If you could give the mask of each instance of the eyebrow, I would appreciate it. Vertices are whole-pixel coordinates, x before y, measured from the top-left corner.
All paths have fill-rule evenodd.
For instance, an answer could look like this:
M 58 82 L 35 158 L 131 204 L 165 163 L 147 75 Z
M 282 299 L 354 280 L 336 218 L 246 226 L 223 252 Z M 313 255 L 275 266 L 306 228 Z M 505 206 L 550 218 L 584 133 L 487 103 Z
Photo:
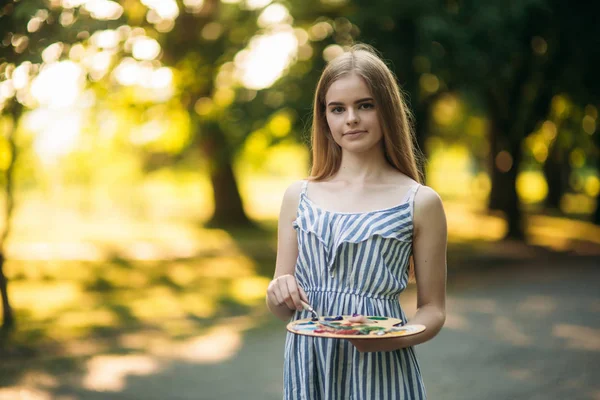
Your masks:
M 357 104 L 368 101 L 373 101 L 373 98 L 369 97 L 365 98 L 363 98 L 355 101 L 355 104 Z M 327 104 L 329 105 L 327 106 L 337 106 L 344 105 L 344 103 L 338 102 L 331 102 Z

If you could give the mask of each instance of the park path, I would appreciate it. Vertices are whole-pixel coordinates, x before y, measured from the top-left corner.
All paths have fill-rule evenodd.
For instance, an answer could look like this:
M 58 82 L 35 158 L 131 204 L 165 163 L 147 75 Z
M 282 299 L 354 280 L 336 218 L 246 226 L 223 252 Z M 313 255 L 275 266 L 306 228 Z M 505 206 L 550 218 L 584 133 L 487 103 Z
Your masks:
M 416 347 L 430 400 L 508 400 L 512 399 L 535 400 L 600 400 L 600 263 L 598 257 L 578 257 L 549 254 L 543 257 L 483 264 L 479 266 L 474 261 L 470 266 L 450 272 L 448 290 L 448 314 L 446 326 L 434 340 Z M 66 381 L 54 389 L 51 398 L 61 399 L 170 400 L 281 400 L 283 348 L 285 335 L 283 323 L 271 319 L 264 328 L 246 330 L 237 349 L 226 359 L 199 363 L 180 359 L 158 358 L 159 366 L 153 373 L 121 374 L 123 381 L 118 391 L 94 391 Z M 402 296 L 402 302 L 409 315 L 415 310 L 414 287 Z

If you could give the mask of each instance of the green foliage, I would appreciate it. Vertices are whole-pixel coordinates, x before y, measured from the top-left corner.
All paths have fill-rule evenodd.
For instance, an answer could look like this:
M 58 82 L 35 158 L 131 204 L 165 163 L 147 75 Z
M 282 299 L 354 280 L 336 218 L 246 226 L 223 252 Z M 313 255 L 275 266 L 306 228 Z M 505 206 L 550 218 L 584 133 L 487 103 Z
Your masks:
M 468 141 L 482 166 L 488 156 L 485 132 L 475 126 L 498 125 L 500 150 L 512 151 L 549 116 L 551 98 L 564 94 L 580 111 L 590 104 L 597 104 L 599 90 L 594 68 L 597 63 L 598 28 L 593 19 L 597 5 L 574 7 L 555 0 L 530 0 L 508 3 L 499 0 L 473 1 L 379 1 L 375 3 L 366 0 L 282 2 L 289 10 L 298 40 L 305 37 L 298 57 L 268 89 L 248 89 L 239 80 L 236 70 L 240 55 L 250 48 L 254 39 L 276 30 L 258 22 L 265 8 L 250 9 L 242 5 L 206 0 L 202 9 L 196 12 L 188 10 L 179 2 L 179 14 L 171 26 L 152 19 L 149 6 L 138 0 L 121 1 L 125 13 L 115 21 L 98 21 L 83 6 L 64 11 L 55 1 L 21 0 L 0 18 L 3 38 L 9 33 L 27 35 L 29 45 L 23 53 L 5 40 L 0 62 L 0 74 L 7 73 L 7 65 L 1 61 L 41 63 L 41 51 L 58 40 L 65 43 L 60 59 L 66 59 L 75 44 L 92 49 L 91 37 L 99 30 L 119 28 L 123 35 L 111 57 L 110 69 L 98 80 L 87 73 L 87 84 L 96 94 L 95 108 L 104 116 L 85 127 L 86 140 L 102 133 L 109 119 L 116 128 L 112 149 L 139 154 L 144 172 L 196 158 L 202 148 L 205 165 L 217 166 L 256 146 L 257 131 L 267 136 L 261 148 L 288 142 L 291 137 L 306 142 L 314 87 L 325 62 L 322 52 L 330 45 L 347 45 L 357 40 L 372 44 L 381 51 L 407 92 L 415 115 L 420 144 L 424 145 L 426 136 L 442 136 L 447 140 Z M 158 98 L 149 90 L 116 84 L 112 70 L 132 53 L 127 42 L 133 28 L 137 34 L 156 39 L 162 48 L 156 60 L 140 63 L 171 67 L 174 91 L 170 99 Z M 587 165 L 593 165 L 597 152 L 598 133 L 584 133 L 580 115 L 555 141 L 565 153 L 583 148 Z M 448 124 L 438 124 L 433 116 L 446 92 L 456 96 L 464 107 L 461 117 Z M 38 29 L 27 32 L 29 20 L 38 17 L 43 20 Z M 286 116 L 285 129 L 273 124 L 283 112 Z M 220 150 L 211 152 L 216 134 Z M 64 23 L 64 13 L 72 15 L 71 23 Z M 492 124 L 479 121 L 486 115 Z

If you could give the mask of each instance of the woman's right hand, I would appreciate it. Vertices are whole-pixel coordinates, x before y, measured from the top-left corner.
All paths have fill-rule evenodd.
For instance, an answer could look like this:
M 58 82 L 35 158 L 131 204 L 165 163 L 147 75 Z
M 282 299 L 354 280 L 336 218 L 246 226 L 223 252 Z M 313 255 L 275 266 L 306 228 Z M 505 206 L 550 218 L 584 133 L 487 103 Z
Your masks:
M 285 274 L 273 279 L 270 283 L 267 290 L 267 295 L 270 302 L 274 305 L 280 307 L 284 305 L 291 310 L 296 310 L 300 311 L 304 309 L 300 301 L 309 302 L 306 294 L 303 290 L 297 283 L 295 277 L 289 274 Z

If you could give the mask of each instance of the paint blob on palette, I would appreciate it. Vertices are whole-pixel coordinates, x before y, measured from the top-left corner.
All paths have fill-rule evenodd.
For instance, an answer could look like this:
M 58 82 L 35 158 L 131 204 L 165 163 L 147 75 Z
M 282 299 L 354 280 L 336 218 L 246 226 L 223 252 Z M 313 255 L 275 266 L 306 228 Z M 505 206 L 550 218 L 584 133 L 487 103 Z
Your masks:
M 355 315 L 349 316 L 321 317 L 317 322 L 311 318 L 302 319 L 290 322 L 287 326 L 287 330 L 295 334 L 318 337 L 335 338 L 349 338 L 372 339 L 398 337 L 411 335 L 425 331 L 425 325 L 420 325 L 404 324 L 402 320 L 395 318 L 380 316 L 359 316 Z

